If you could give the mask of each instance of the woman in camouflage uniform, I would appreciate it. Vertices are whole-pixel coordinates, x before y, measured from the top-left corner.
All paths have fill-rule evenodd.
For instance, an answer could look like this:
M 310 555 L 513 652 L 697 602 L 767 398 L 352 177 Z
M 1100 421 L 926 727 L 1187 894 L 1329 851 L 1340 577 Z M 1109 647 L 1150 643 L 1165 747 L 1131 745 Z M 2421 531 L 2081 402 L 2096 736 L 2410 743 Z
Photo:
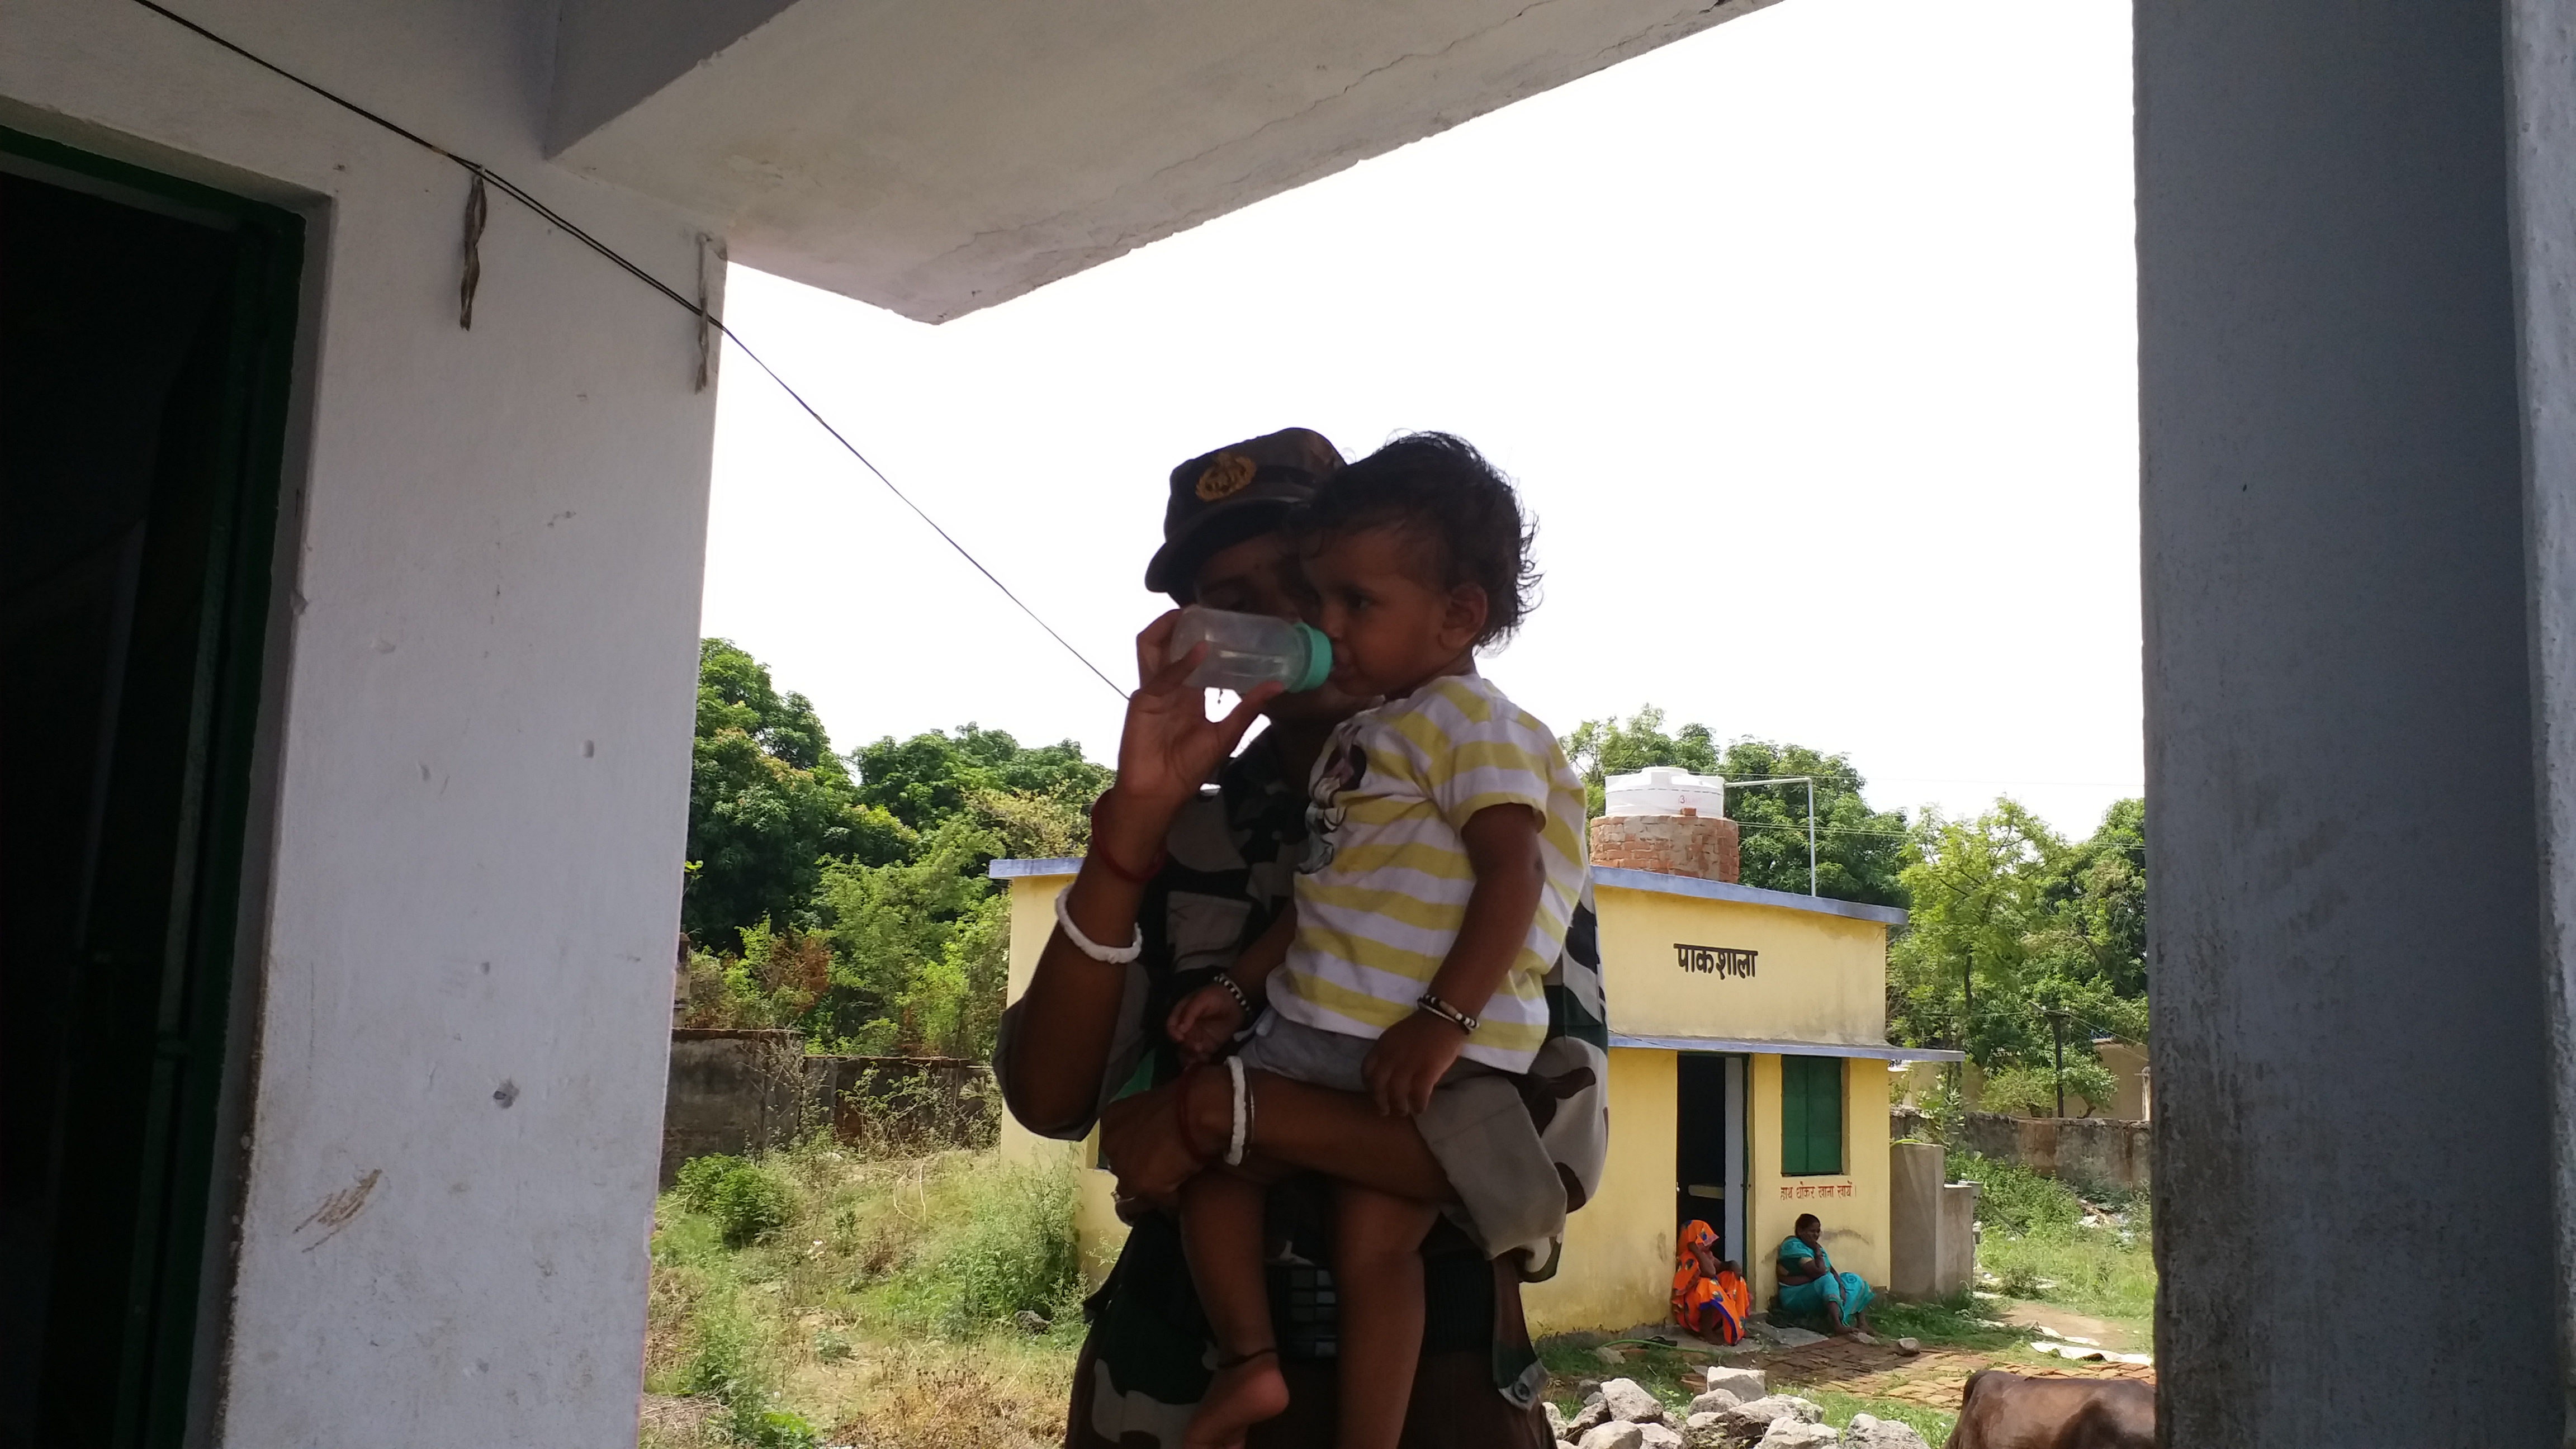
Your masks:
M 1198 692 L 1162 663 L 1172 615 L 1139 636 L 1140 678 L 1120 746 L 1118 782 L 1096 809 L 1091 853 L 1067 894 L 1066 909 L 1091 941 L 1144 945 L 1137 962 L 1113 967 L 1087 958 L 1057 930 L 1004 1024 L 994 1064 L 1013 1115 L 1040 1135 L 1078 1140 L 1098 1124 L 1132 1232 L 1110 1277 L 1085 1307 L 1092 1328 L 1079 1360 L 1066 1432 L 1069 1449 L 1177 1449 L 1213 1355 L 1169 1207 L 1179 1184 L 1206 1163 L 1193 1142 L 1226 1141 L 1234 1103 L 1224 1073 L 1198 1073 L 1184 1100 L 1176 1051 L 1158 1029 L 1173 1003 L 1230 964 L 1285 906 L 1304 839 L 1305 779 L 1332 727 L 1365 704 L 1322 689 L 1290 697 L 1256 693 L 1225 722 L 1206 721 Z M 1255 1150 L 1274 1161 L 1429 1201 L 1486 1203 L 1480 1184 L 1518 1183 L 1496 1199 L 1554 1202 L 1528 1185 L 1553 1177 L 1571 1211 L 1597 1188 L 1606 1142 L 1606 1037 L 1589 889 L 1549 983 L 1551 1033 L 1529 1075 L 1497 1079 L 1493 1111 L 1460 1139 L 1427 1143 L 1412 1120 L 1381 1116 L 1366 1098 L 1254 1073 Z M 1403 1443 L 1418 1449 L 1548 1445 L 1536 1398 L 1544 1382 L 1520 1311 L 1520 1284 L 1552 1274 L 1562 1213 L 1472 1214 L 1459 1209 L 1424 1244 L 1428 1324 Z M 1292 428 L 1190 460 L 1173 470 L 1163 543 L 1146 582 L 1181 603 L 1296 618 L 1304 595 L 1290 516 L 1342 459 L 1319 433 Z M 1327 1199 L 1314 1179 L 1290 1179 L 1272 1192 L 1272 1304 L 1293 1398 L 1289 1413 L 1254 1428 L 1252 1446 L 1327 1446 L 1334 1432 L 1334 1331 Z M 1270 727 L 1238 755 L 1227 757 L 1258 712 Z

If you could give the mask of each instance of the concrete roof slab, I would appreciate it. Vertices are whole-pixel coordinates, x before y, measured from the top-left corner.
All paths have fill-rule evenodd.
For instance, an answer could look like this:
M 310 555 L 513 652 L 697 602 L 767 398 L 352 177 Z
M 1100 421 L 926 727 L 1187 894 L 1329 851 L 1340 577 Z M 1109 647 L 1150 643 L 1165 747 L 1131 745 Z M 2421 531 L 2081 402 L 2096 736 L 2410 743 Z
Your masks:
M 669 27 L 598 21 L 602 0 L 566 0 L 557 60 L 552 144 L 561 165 L 723 220 L 734 260 L 936 323 L 995 304 L 1155 240 L 1772 2 L 1765 0 L 1444 0 L 1390 7 L 1360 0 L 1134 0 L 1079 6 L 1027 0 L 961 5 L 888 4 L 881 0 L 727 0 L 675 39 Z M 715 47 L 682 70 L 681 51 Z
M 1077 873 L 1083 861 L 1083 857 L 1059 857 L 1055 858 L 996 858 L 988 863 L 988 879 L 1003 879 L 1071 876 Z
M 1907 924 L 1910 914 L 1903 909 L 1643 870 L 1595 866 L 1591 876 L 1596 887 L 1609 887 L 1767 906 L 1900 926 Z
M 1743 1054 L 1771 1054 L 1888 1060 L 1901 1063 L 1914 1061 L 1955 1062 L 1966 1060 L 1963 1051 L 1879 1043 L 1678 1036 L 1645 1036 L 1614 1033 L 1608 1039 L 1612 1048 Z

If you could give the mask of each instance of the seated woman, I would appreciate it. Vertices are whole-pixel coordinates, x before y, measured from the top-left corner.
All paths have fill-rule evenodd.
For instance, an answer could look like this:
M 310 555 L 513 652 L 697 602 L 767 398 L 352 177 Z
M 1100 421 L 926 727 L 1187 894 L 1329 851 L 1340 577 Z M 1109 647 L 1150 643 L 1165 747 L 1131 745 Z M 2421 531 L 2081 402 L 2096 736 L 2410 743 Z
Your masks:
M 1731 1346 L 1741 1340 L 1750 1310 L 1750 1293 L 1734 1261 L 1715 1258 L 1717 1235 L 1705 1221 L 1692 1220 L 1681 1229 L 1671 1301 L 1675 1323 L 1685 1331 L 1710 1342 Z
M 1821 1244 L 1821 1222 L 1814 1214 L 1803 1214 L 1796 1220 L 1794 1235 L 1782 1242 L 1777 1257 L 1779 1286 L 1773 1310 L 1773 1322 L 1820 1324 L 1834 1334 L 1858 1334 L 1872 1331 L 1866 1311 L 1875 1293 L 1857 1273 L 1837 1272 Z

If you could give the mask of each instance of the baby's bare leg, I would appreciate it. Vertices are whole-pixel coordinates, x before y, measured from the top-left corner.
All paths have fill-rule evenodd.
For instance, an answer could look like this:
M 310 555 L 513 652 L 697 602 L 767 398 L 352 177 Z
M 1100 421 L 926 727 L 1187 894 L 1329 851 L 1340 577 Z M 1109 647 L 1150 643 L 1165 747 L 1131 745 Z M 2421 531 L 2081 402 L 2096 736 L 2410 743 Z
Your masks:
M 1340 1408 L 1339 1449 L 1394 1449 L 1401 1435 L 1424 1334 L 1425 1313 L 1423 1269 L 1419 1250 L 1439 1211 L 1433 1204 L 1337 1182 L 1335 1283 L 1339 1301 L 1339 1364 Z
M 1248 1427 L 1283 1412 L 1289 1400 L 1286 1385 L 1279 1368 L 1263 1276 L 1263 1185 L 1221 1168 L 1196 1174 L 1181 1190 L 1181 1219 L 1185 1252 L 1199 1296 L 1217 1342 L 1222 1363 L 1185 1432 L 1188 1449 L 1231 1449 L 1242 1444 Z

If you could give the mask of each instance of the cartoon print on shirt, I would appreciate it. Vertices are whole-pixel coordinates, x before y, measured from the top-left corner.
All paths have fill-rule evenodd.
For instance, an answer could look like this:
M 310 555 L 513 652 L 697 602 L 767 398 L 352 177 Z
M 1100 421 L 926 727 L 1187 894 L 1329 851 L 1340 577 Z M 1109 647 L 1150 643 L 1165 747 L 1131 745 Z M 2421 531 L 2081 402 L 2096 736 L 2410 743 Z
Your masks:
M 1307 875 L 1327 869 L 1336 855 L 1333 837 L 1347 821 L 1349 807 L 1336 803 L 1342 795 L 1357 788 L 1367 775 L 1368 761 L 1364 747 L 1358 742 L 1356 732 L 1346 724 L 1321 759 L 1310 786 L 1305 853 L 1297 869 Z

